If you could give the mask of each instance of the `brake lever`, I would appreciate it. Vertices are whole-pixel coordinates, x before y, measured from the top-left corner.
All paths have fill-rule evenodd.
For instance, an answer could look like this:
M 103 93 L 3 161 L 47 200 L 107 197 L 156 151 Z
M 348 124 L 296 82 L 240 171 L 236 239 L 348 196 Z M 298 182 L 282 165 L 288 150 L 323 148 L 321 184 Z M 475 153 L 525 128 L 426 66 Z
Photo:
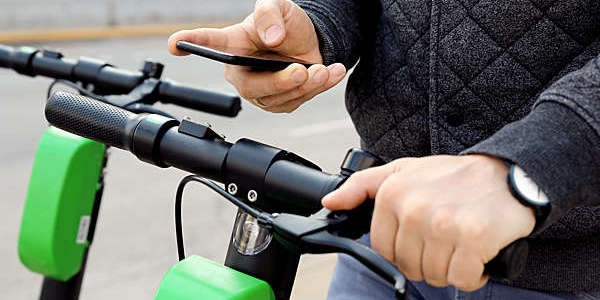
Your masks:
M 320 254 L 325 253 L 344 253 L 352 256 L 368 268 L 380 276 L 391 284 L 395 291 L 395 295 L 397 299 L 403 299 L 405 291 L 406 280 L 400 271 L 396 267 L 370 248 L 352 239 L 338 236 L 326 231 L 318 231 L 304 236 L 300 239 L 305 247 L 301 248 L 302 253 Z
M 370 232 L 371 223 L 374 207 L 372 200 L 367 200 L 353 210 L 346 210 L 332 211 L 324 208 L 312 216 L 314 218 L 326 218 L 330 220 L 330 226 L 328 231 L 338 236 L 349 238 L 354 240 L 360 238 L 361 236 Z
M 351 233 L 355 226 L 346 226 L 355 219 L 344 213 L 330 211 L 324 208 L 317 213 L 309 217 L 290 214 L 274 214 L 271 225 L 274 235 L 279 241 L 292 246 L 302 253 L 320 254 L 327 253 L 345 253 L 352 256 L 393 285 L 397 299 L 401 299 L 404 295 L 406 280 L 397 268 L 374 251 L 356 240 L 362 233 L 355 232 Z M 352 214 L 358 216 L 358 211 Z M 360 226 L 365 228 L 364 223 Z

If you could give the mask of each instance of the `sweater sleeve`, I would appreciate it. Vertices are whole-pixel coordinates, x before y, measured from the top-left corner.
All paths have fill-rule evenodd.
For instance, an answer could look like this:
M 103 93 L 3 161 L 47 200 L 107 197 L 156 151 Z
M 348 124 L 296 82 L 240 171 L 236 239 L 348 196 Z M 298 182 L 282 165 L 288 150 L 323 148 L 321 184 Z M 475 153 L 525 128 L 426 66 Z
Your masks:
M 329 65 L 333 63 L 342 63 L 349 69 L 358 61 L 359 55 L 359 48 L 361 36 L 361 22 L 360 9 L 361 3 L 367 1 L 355 0 L 294 0 L 307 14 L 314 24 L 319 40 L 320 49 L 325 65 Z
M 552 214 L 541 227 L 545 228 L 555 222 L 571 208 L 578 206 L 600 206 L 600 57 L 597 57 L 580 69 L 563 77 L 541 94 L 529 115 L 519 121 L 509 124 L 489 138 L 464 151 L 463 154 L 478 153 L 488 154 L 510 160 L 526 171 L 529 175 L 547 195 L 553 207 Z

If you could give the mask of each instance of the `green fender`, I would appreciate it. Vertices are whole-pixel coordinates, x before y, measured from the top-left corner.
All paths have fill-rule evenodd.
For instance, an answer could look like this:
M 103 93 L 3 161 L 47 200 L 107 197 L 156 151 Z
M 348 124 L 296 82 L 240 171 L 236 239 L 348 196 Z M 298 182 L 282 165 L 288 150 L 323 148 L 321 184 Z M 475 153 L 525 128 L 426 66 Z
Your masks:
M 166 274 L 162 280 L 154 300 L 195 300 L 200 299 L 223 300 L 274 300 L 275 296 L 270 286 L 266 282 L 201 257 L 192 255 L 174 265 Z
M 66 281 L 80 270 L 84 252 L 88 245 L 87 236 L 96 193 L 98 190 L 105 150 L 105 145 L 69 133 L 50 126 L 43 134 L 36 153 L 24 208 L 19 238 L 18 251 L 21 262 L 30 270 L 61 281 Z

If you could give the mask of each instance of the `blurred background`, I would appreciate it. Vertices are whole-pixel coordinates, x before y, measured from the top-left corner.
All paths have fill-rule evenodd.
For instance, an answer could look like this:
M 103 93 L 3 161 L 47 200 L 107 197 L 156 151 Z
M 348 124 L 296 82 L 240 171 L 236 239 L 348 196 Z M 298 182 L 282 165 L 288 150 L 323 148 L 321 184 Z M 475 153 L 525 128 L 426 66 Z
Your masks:
M 38 29 L 92 27 L 135 25 L 179 24 L 184 23 L 221 23 L 239 19 L 253 9 L 254 0 L 170 0 L 146 0 L 142 1 L 136 0 L 0 0 L 0 30 Z
M 136 70 L 147 57 L 166 65 L 163 77 L 215 91 L 234 93 L 235 89 L 224 81 L 222 65 L 197 57 L 172 57 L 167 52 L 166 41 L 169 34 L 177 29 L 204 25 L 227 24 L 239 21 L 252 11 L 254 0 L 172 0 L 168 1 L 98 0 L 67 1 L 63 0 L 0 0 L 0 43 L 16 46 L 26 45 L 62 51 L 69 58 L 85 56 L 101 59 L 122 68 Z M 121 150 L 112 149 L 99 221 L 83 285 L 81 299 L 152 299 L 163 275 L 177 261 L 173 215 L 175 190 L 178 182 L 186 173 L 172 169 L 160 169 L 138 161 L 134 156 Z M 49 79 L 24 77 L 10 70 L 0 69 L 0 99 L 4 103 L 0 112 L 0 183 L 2 197 L 0 203 L 0 290 L 3 299 L 37 299 L 42 277 L 30 272 L 20 264 L 17 254 L 17 243 L 22 211 L 30 173 L 39 137 L 47 125 L 42 115 Z M 345 82 L 332 90 L 317 97 L 292 114 L 270 114 L 245 103 L 239 117 L 230 119 L 168 106 L 160 107 L 180 117 L 189 116 L 196 120 L 208 122 L 231 141 L 246 137 L 289 150 L 311 160 L 330 172 L 337 172 L 346 150 L 359 145 L 359 140 L 345 111 L 343 99 Z M 191 185 L 185 193 L 183 223 L 187 251 L 223 263 L 236 209 L 220 198 L 216 197 L 201 186 Z M 335 254 L 302 257 L 292 299 L 324 299 L 335 261 Z

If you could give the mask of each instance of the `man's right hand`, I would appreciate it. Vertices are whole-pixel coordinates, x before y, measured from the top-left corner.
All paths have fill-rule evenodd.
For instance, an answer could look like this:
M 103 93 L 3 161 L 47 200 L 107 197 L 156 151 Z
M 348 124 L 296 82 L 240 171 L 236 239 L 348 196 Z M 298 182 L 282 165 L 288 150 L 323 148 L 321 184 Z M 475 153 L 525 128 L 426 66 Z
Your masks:
M 303 9 L 290 0 L 257 0 L 253 14 L 249 15 L 243 22 L 222 29 L 202 28 L 180 31 L 169 37 L 169 51 L 175 55 L 187 55 L 175 47 L 177 41 L 186 41 L 209 47 L 228 47 L 248 49 L 246 55 L 255 55 L 260 52 L 271 51 L 287 56 L 318 64 L 312 66 L 308 69 L 300 64 L 292 64 L 285 69 L 277 72 L 257 72 L 245 67 L 225 65 L 225 76 L 228 81 L 235 86 L 241 96 L 249 100 L 254 104 L 265 110 L 273 112 L 291 112 L 318 94 L 331 88 L 341 81 L 347 72 L 342 64 L 338 63 L 327 66 L 322 65 L 323 59 L 319 50 L 319 43 L 313 24 Z

